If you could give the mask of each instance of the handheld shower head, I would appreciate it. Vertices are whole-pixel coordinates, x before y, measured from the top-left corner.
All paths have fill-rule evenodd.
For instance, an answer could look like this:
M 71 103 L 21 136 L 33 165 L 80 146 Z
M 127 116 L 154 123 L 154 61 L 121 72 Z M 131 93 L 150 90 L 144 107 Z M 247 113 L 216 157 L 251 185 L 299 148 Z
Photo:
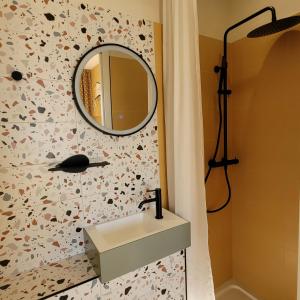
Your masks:
M 250 38 L 262 37 L 268 35 L 274 34 L 287 29 L 296 25 L 300 23 L 300 16 L 292 16 L 290 17 L 289 17 L 277 20 L 273 20 L 272 22 L 265 24 L 255 29 L 248 33 L 247 37 Z

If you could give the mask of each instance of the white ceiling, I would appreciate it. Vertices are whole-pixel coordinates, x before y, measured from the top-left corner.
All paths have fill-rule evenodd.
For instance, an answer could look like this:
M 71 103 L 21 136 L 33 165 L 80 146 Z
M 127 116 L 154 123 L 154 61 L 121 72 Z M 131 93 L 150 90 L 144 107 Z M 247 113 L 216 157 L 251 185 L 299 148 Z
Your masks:
M 197 0 L 198 4 L 198 12 L 199 34 L 203 35 L 218 39 L 222 39 L 223 37 L 224 29 L 228 27 L 230 23 L 230 16 L 232 12 L 232 5 L 231 0 Z
M 230 26 L 260 9 L 264 8 L 266 6 L 274 6 L 276 9 L 278 18 L 286 17 L 295 14 L 300 13 L 300 0 L 198 0 L 199 30 L 200 34 L 219 39 L 223 39 L 224 30 Z M 266 13 L 261 16 L 253 20 L 230 33 L 229 38 L 230 41 L 234 41 L 245 37 L 249 31 L 262 24 L 270 21 L 270 14 Z
M 199 32 L 204 35 L 218 39 L 222 39 L 226 28 L 254 12 L 266 6 L 272 5 L 276 8 L 278 17 L 284 17 L 295 14 L 300 13 L 300 0 L 197 0 L 198 4 Z M 121 11 L 128 14 L 140 18 L 144 18 L 156 22 L 162 22 L 162 4 L 164 0 L 98 0 L 101 5 L 106 8 L 109 8 L 117 12 Z M 266 12 L 265 16 L 260 17 L 232 32 L 229 37 L 230 41 L 234 41 L 244 37 L 250 30 L 269 20 L 269 16 Z M 189 1 L 187 0 L 179 0 L 182 1 Z
M 161 18 L 160 9 L 162 0 L 98 0 L 100 5 L 106 8 L 109 8 L 117 12 L 123 12 L 128 14 L 139 18 L 143 18 L 155 22 L 161 22 Z
M 94 55 L 86 64 L 84 67 L 84 69 L 90 70 L 94 68 L 96 66 L 100 64 L 100 56 L 98 55 Z
M 232 4 L 232 12 L 230 16 L 231 22 L 234 23 L 263 8 L 267 6 L 274 6 L 277 14 L 277 18 L 281 18 L 286 17 L 300 13 L 300 0 L 245 0 L 231 0 Z M 247 33 L 258 26 L 271 21 L 270 13 L 266 13 L 261 16 L 244 25 L 234 32 L 232 32 L 232 40 L 237 40 L 241 38 L 246 36 Z
M 84 67 L 84 69 L 86 69 L 90 70 L 94 68 L 98 65 L 100 64 L 100 55 L 95 54 L 90 60 L 89 58 L 89 60 Z M 126 54 L 119 51 L 106 51 L 107 54 L 113 57 L 124 58 L 132 60 L 134 60 L 134 57 Z

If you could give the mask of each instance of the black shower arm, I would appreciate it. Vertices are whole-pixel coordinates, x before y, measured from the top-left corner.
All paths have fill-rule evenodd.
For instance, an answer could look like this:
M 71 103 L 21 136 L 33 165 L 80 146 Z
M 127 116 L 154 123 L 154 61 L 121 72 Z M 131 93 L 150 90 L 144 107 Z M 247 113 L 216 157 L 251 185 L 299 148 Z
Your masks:
M 272 22 L 277 20 L 275 8 L 271 6 L 269 6 L 260 10 L 244 19 L 233 25 L 226 30 L 224 34 L 224 60 L 225 58 L 224 64 L 227 60 L 227 37 L 229 32 L 247 22 L 268 11 L 270 11 L 272 15 Z

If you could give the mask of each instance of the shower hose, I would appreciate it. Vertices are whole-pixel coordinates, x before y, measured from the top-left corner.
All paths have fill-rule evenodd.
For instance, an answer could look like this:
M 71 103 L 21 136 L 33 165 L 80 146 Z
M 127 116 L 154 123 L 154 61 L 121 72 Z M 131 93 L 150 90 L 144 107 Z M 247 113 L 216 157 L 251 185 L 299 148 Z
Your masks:
M 218 93 L 218 104 L 219 120 L 219 124 L 217 138 L 215 149 L 212 159 L 212 161 L 215 161 L 219 150 L 220 140 L 222 127 L 223 119 L 222 114 L 221 95 L 222 94 Z M 231 187 L 228 172 L 228 166 L 224 164 L 224 173 L 226 181 L 228 194 L 227 193 L 227 198 L 225 202 L 220 207 L 211 210 L 207 209 L 207 213 L 209 213 L 209 214 L 218 212 L 222 210 L 230 203 L 231 197 Z M 209 164 L 209 167 L 205 177 L 205 183 L 207 182 L 209 177 L 212 170 L 212 168 Z M 222 78 L 220 78 L 219 88 L 220 87 L 222 86 Z

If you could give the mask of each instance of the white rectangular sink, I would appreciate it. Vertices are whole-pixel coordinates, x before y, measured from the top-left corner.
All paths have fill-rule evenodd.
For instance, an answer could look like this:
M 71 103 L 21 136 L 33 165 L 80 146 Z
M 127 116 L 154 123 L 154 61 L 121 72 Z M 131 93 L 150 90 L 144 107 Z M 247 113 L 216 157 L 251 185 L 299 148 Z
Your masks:
M 167 210 L 163 209 L 163 219 L 155 219 L 155 210 L 152 207 L 144 212 L 106 223 L 89 227 L 85 229 L 85 233 L 87 242 L 86 253 L 91 260 L 102 283 L 104 283 L 171 254 L 190 246 L 191 242 L 190 233 L 190 223 Z

